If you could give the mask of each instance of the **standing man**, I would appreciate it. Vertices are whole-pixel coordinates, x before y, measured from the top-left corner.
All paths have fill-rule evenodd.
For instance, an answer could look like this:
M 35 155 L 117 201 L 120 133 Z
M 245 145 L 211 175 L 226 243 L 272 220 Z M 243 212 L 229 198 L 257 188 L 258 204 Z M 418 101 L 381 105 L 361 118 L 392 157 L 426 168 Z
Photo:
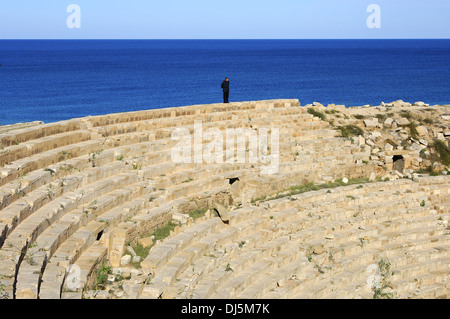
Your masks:
M 221 87 L 223 90 L 223 95 L 224 103 L 229 103 L 228 99 L 229 97 L 229 85 L 230 83 L 228 77 L 222 82 Z

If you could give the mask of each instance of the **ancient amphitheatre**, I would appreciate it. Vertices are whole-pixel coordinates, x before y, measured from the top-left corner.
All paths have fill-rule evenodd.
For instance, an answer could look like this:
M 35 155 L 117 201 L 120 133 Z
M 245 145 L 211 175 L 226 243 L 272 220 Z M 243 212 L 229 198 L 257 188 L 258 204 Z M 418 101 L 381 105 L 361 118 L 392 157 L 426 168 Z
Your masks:
M 448 298 L 450 285 L 450 230 L 448 224 L 450 214 L 449 138 L 450 107 L 399 101 L 378 106 L 347 107 L 338 105 L 300 105 L 299 100 L 271 100 L 224 104 L 202 105 L 95 116 L 47 124 L 37 122 L 0 127 L 0 298 L 71 299 L 269 298 Z M 196 120 L 202 121 L 204 128 L 279 128 L 279 171 L 270 175 L 260 174 L 260 163 L 174 163 L 170 154 L 177 141 L 171 138 L 175 128 L 184 127 L 191 131 Z

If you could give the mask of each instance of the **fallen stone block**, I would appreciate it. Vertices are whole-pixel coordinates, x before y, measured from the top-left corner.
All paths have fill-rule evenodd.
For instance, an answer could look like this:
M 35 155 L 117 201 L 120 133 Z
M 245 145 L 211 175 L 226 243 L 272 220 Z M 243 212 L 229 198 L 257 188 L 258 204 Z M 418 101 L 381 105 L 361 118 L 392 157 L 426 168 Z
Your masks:
M 395 120 L 391 118 L 387 118 L 384 123 L 385 126 L 391 127 L 394 121 Z
M 313 253 L 317 255 L 320 255 L 326 252 L 326 249 L 321 245 L 317 245 L 313 247 Z
M 377 127 L 379 124 L 378 118 L 371 118 L 373 119 L 368 119 L 364 120 L 364 123 L 366 127 L 370 128 Z
M 403 118 L 396 119 L 395 122 L 400 126 L 405 126 L 410 124 L 410 121 L 408 119 L 401 117 Z
M 145 248 L 151 247 L 153 245 L 153 241 L 152 238 L 148 237 L 146 238 L 142 238 L 138 240 L 138 243 L 144 247 Z
M 120 265 L 123 266 L 127 265 L 131 262 L 132 256 L 130 255 L 126 255 L 122 257 L 120 261 Z
M 426 126 L 421 125 L 416 127 L 417 134 L 420 136 L 424 136 L 428 134 L 428 130 Z

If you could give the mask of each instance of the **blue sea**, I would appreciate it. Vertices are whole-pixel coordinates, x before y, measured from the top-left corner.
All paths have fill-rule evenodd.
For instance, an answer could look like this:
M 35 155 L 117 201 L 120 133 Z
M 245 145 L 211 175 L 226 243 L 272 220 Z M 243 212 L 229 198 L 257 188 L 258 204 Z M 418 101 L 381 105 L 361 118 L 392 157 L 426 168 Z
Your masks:
M 129 111 L 222 102 L 222 94 L 220 85 L 226 76 L 230 78 L 230 101 L 242 101 L 283 98 L 299 99 L 303 105 L 314 102 L 343 104 L 353 106 L 368 104 L 375 105 L 400 99 L 411 102 L 422 101 L 432 104 L 450 104 L 450 40 L 0 40 L 0 125 L 40 120 L 48 123 L 78 117 Z

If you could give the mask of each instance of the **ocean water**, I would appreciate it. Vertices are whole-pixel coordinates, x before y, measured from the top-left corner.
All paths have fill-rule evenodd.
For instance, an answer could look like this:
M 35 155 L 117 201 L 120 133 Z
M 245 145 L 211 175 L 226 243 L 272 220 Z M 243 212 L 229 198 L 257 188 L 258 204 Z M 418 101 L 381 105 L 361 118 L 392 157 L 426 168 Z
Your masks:
M 400 99 L 411 102 L 422 101 L 432 104 L 450 104 L 450 40 L 72 40 L 0 40 L 0 125 L 39 120 L 47 123 L 83 116 L 168 107 L 222 102 L 222 94 L 220 84 L 226 76 L 230 78 L 230 101 L 242 101 L 284 98 L 297 98 L 303 105 L 314 102 L 343 104 L 350 106 L 369 104 L 375 105 Z

